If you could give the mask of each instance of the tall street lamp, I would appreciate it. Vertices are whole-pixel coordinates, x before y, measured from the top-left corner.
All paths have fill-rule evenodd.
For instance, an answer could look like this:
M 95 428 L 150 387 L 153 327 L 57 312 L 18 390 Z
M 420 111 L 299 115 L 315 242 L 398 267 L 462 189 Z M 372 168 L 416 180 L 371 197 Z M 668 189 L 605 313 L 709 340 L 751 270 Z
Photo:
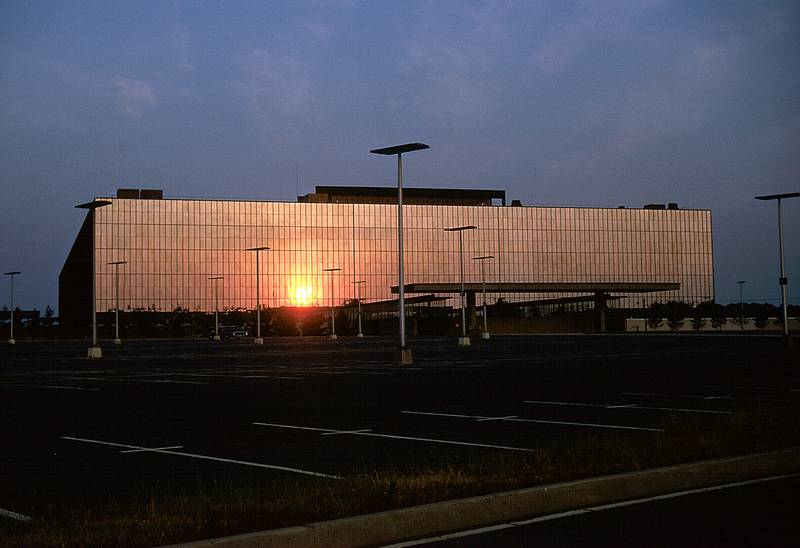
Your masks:
M 744 328 L 744 324 L 743 301 L 743 295 L 742 290 L 743 286 L 746 282 L 745 280 L 741 280 L 736 282 L 739 287 L 739 293 L 740 315 L 740 328 L 743 332 Z
M 461 324 L 462 330 L 462 335 L 458 342 L 459 346 L 470 346 L 470 340 L 466 333 L 465 291 L 464 278 L 463 247 L 463 232 L 467 230 L 473 230 L 478 228 L 472 225 L 443 229 L 447 232 L 457 232 L 459 236 L 460 277 Z
M 788 325 L 787 302 L 787 290 L 788 280 L 785 274 L 783 244 L 783 237 L 782 214 L 781 203 L 782 199 L 800 197 L 800 192 L 794 192 L 780 194 L 756 196 L 755 199 L 760 200 L 777 200 L 778 208 L 779 247 L 780 259 L 780 272 L 779 285 L 781 286 L 782 298 L 783 324 L 783 334 L 787 345 L 791 346 L 793 341 L 789 338 Z
M 121 341 L 119 331 L 119 266 L 127 263 L 127 261 L 108 262 L 107 265 L 113 265 L 115 268 L 115 337 L 113 341 L 115 345 L 121 344 Z
M 77 208 L 89 210 L 91 217 L 91 248 L 92 278 L 91 282 L 92 292 L 92 346 L 87 349 L 87 357 L 91 359 L 97 359 L 102 358 L 102 352 L 97 343 L 96 297 L 96 267 L 95 263 L 96 247 L 95 234 L 96 236 L 96 219 L 95 210 L 101 207 L 107 206 L 113 203 L 109 201 L 96 199 L 92 201 L 74 206 Z
M 219 322 L 218 313 L 219 309 L 218 304 L 218 280 L 224 279 L 224 276 L 213 276 L 208 278 L 209 280 L 213 280 L 214 288 L 214 294 L 215 316 L 215 334 L 213 338 L 214 341 L 220 341 L 219 330 Z
M 482 336 L 483 339 L 489 339 L 490 335 L 488 329 L 487 311 L 486 294 L 485 271 L 485 260 L 494 259 L 493 255 L 474 257 L 472 259 L 480 262 L 481 270 L 482 289 L 483 297 L 483 312 L 484 328 Z
M 22 273 L 19 271 L 12 271 L 10 272 L 5 272 L 4 275 L 10 276 L 10 298 L 11 302 L 10 311 L 10 335 L 8 341 L 8 343 L 12 345 L 15 344 L 14 333 L 14 277 Z
M 260 290 L 260 264 L 259 255 L 260 251 L 265 251 L 271 248 L 264 246 L 247 248 L 247 251 L 256 251 L 256 273 L 257 305 L 257 330 L 256 337 L 253 344 L 263 345 L 263 339 L 261 336 L 261 326 L 260 311 L 261 307 Z
M 402 153 L 428 149 L 429 145 L 422 143 L 408 143 L 406 144 L 371 150 L 371 153 L 386 155 L 397 155 L 397 170 L 398 192 L 397 214 L 398 254 L 398 283 L 399 305 L 399 327 L 400 349 L 400 364 L 409 365 L 413 363 L 413 356 L 411 350 L 406 348 L 405 339 L 405 316 L 403 238 L 402 185 L 403 181 L 402 172 Z
M 358 330 L 357 337 L 361 338 L 364 336 L 362 330 L 361 300 L 361 293 L 360 288 L 362 284 L 366 283 L 365 279 L 352 282 L 357 288 L 357 298 L 356 296 L 357 304 Z
M 335 297 L 334 284 L 333 273 L 341 270 L 341 268 L 327 268 L 322 270 L 325 272 L 329 272 L 331 275 L 331 330 L 330 340 L 336 340 L 337 336 L 335 332 Z

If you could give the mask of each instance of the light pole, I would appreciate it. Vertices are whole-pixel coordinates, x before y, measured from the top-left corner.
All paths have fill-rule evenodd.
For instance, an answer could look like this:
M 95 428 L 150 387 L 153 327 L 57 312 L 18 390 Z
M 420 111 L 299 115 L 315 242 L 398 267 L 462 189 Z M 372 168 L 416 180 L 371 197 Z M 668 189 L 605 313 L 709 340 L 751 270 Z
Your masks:
M 91 248 L 92 278 L 91 282 L 92 292 L 92 346 L 87 349 L 87 357 L 91 359 L 97 359 L 102 358 L 102 352 L 97 343 L 96 299 L 96 267 L 95 263 L 96 249 L 96 240 L 95 242 L 96 227 L 95 210 L 101 207 L 111 205 L 112 202 L 105 200 L 100 200 L 96 199 L 92 201 L 74 206 L 77 208 L 90 210 L 91 219 Z
M 779 285 L 781 286 L 782 298 L 783 324 L 783 333 L 787 346 L 791 346 L 793 341 L 789 338 L 788 325 L 787 302 L 787 290 L 788 280 L 785 275 L 783 245 L 783 237 L 782 214 L 781 203 L 782 199 L 800 197 L 800 192 L 756 196 L 755 199 L 760 200 L 777 200 L 778 208 L 779 247 L 780 261 L 780 272 Z
M 257 295 L 257 324 L 256 322 L 257 330 L 256 337 L 254 340 L 254 344 L 263 345 L 263 339 L 261 336 L 261 326 L 260 311 L 261 307 L 260 292 L 260 264 L 259 255 L 260 251 L 265 251 L 271 248 L 264 246 L 247 248 L 247 251 L 256 251 L 256 277 L 257 285 L 256 283 Z
M 4 275 L 10 276 L 10 293 L 11 297 L 10 316 L 10 335 L 8 341 L 9 344 L 13 345 L 15 344 L 14 333 L 14 277 L 22 273 L 19 271 L 12 271 L 10 272 L 5 272 Z
M 476 260 L 480 262 L 481 270 L 482 289 L 483 297 L 483 310 L 484 328 L 482 336 L 483 339 L 489 339 L 490 335 L 488 331 L 487 309 L 486 296 L 485 269 L 485 261 L 489 259 L 495 259 L 492 255 L 473 257 L 473 260 Z
M 357 304 L 358 326 L 358 330 L 357 337 L 361 338 L 364 336 L 362 332 L 361 302 L 361 294 L 360 289 L 361 285 L 367 282 L 364 280 L 360 280 L 352 282 L 357 288 Z
M 335 332 L 335 296 L 333 274 L 334 272 L 341 271 L 341 268 L 327 268 L 322 270 L 325 272 L 329 272 L 331 275 L 331 331 L 330 340 L 336 340 L 337 336 Z
M 224 279 L 224 276 L 213 276 L 208 278 L 209 280 L 213 280 L 214 288 L 215 317 L 215 334 L 213 338 L 214 341 L 220 341 L 219 331 L 218 306 L 218 280 Z
M 460 285 L 461 319 L 462 335 L 458 342 L 459 346 L 470 346 L 470 340 L 466 333 L 465 291 L 464 278 L 463 247 L 463 232 L 466 230 L 473 230 L 478 228 L 472 225 L 443 229 L 447 232 L 457 232 L 459 236 L 460 277 Z
M 743 332 L 744 328 L 744 324 L 743 301 L 743 297 L 742 290 L 743 286 L 746 282 L 745 280 L 741 280 L 736 282 L 739 287 L 739 293 L 740 315 L 740 328 Z
M 127 261 L 108 262 L 107 265 L 113 265 L 115 268 L 115 337 L 113 341 L 115 345 L 121 344 L 121 341 L 119 331 L 119 265 L 127 264 Z
M 371 153 L 386 155 L 397 155 L 397 170 L 398 192 L 397 217 L 398 251 L 398 284 L 399 308 L 400 363 L 404 365 L 413 364 L 413 356 L 411 350 L 406 348 L 405 341 L 405 316 L 403 238 L 402 185 L 403 181 L 402 172 L 402 153 L 428 149 L 429 145 L 422 143 L 408 143 L 400 145 L 371 150 Z

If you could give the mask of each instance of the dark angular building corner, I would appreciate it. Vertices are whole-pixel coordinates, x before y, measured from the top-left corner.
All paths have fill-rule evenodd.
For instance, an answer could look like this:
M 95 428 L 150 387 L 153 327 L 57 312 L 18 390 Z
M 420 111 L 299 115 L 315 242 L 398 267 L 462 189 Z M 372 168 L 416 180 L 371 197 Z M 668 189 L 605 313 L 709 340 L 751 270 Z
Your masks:
M 93 212 L 89 211 L 86 216 L 62 269 L 59 276 L 59 309 L 60 323 L 62 330 L 65 334 L 75 334 L 80 332 L 80 327 L 91 323 L 91 283 L 92 269 L 91 265 L 92 255 L 92 218 Z

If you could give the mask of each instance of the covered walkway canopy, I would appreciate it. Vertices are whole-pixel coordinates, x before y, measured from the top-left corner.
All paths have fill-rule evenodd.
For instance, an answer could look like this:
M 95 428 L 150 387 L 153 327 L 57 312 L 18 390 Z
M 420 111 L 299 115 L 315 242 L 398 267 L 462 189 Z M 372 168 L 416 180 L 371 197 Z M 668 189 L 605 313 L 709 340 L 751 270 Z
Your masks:
M 619 296 L 612 297 L 609 293 L 644 293 L 679 290 L 681 283 L 673 282 L 527 282 L 499 283 L 485 283 L 485 292 L 490 293 L 593 293 L 591 299 L 595 301 L 596 327 L 601 333 L 606 331 L 606 312 L 608 300 L 619 298 Z M 407 294 L 420 293 L 432 294 L 439 293 L 461 293 L 461 283 L 415 283 L 403 285 Z M 483 285 L 479 283 L 465 283 L 464 288 L 468 298 L 467 308 L 474 311 L 475 295 L 483 290 Z M 391 289 L 392 293 L 397 293 L 398 287 L 394 285 Z
M 550 282 L 498 283 L 490 283 L 486 282 L 486 293 L 606 293 L 610 292 L 641 293 L 676 290 L 680 289 L 680 283 L 618 282 Z M 404 285 L 405 293 L 460 293 L 460 283 L 415 283 Z M 465 283 L 465 292 L 482 292 L 482 283 Z M 392 293 L 397 293 L 397 285 L 391 288 Z

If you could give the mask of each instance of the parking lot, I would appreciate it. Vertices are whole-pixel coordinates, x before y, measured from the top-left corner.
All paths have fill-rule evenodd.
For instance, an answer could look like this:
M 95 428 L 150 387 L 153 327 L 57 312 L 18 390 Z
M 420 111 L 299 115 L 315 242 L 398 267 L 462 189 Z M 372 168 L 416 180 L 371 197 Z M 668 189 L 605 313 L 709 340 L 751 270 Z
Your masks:
M 121 347 L 105 346 L 103 360 L 85 360 L 85 342 L 23 343 L 1 349 L 0 406 L 4 424 L 0 494 L 1 527 L 17 528 L 68 509 L 150 503 L 167 493 L 193 494 L 274 484 L 302 490 L 316 484 L 335 493 L 343 481 L 388 473 L 406 476 L 444 469 L 474 471 L 475 463 L 513 485 L 530 471 L 517 468 L 525 459 L 562 457 L 574 465 L 573 475 L 591 475 L 594 464 L 578 451 L 597 451 L 596 472 L 656 464 L 674 454 L 700 458 L 797 444 L 800 385 L 796 358 L 783 354 L 777 338 L 749 336 L 658 335 L 495 337 L 461 349 L 450 339 L 413 339 L 414 366 L 393 365 L 393 339 L 267 339 L 263 348 L 246 341 L 126 341 Z M 403 505 L 404 498 L 383 494 L 388 506 Z M 557 477 L 570 477 L 570 471 L 553 465 Z M 474 492 L 468 483 L 452 493 Z M 203 531 L 177 539 L 203 538 Z M 369 509 L 384 502 L 370 499 Z

